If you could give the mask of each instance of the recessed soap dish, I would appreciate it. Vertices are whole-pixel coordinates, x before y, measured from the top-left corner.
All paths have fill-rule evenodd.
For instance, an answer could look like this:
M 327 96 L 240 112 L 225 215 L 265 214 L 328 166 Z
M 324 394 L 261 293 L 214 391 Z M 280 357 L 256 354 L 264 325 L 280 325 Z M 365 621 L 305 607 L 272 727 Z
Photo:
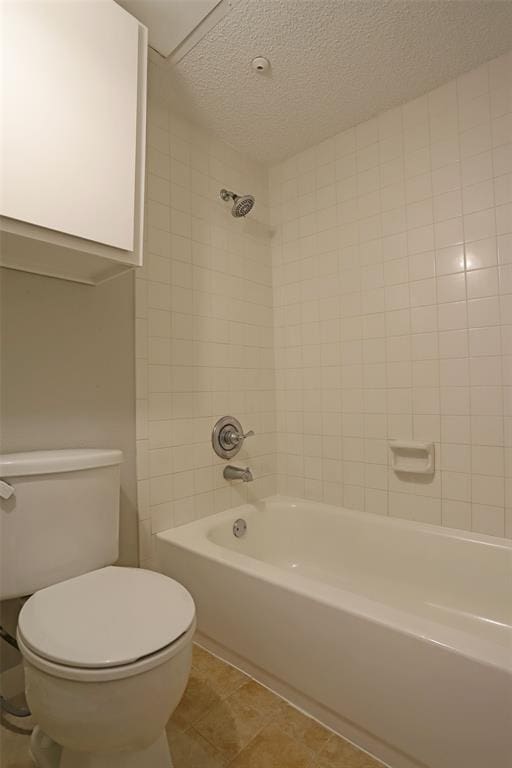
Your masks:
M 424 474 L 433 474 L 435 470 L 435 447 L 433 442 L 429 443 L 413 441 L 406 441 L 392 440 L 389 443 L 392 454 L 392 467 L 395 472 L 403 473 Z

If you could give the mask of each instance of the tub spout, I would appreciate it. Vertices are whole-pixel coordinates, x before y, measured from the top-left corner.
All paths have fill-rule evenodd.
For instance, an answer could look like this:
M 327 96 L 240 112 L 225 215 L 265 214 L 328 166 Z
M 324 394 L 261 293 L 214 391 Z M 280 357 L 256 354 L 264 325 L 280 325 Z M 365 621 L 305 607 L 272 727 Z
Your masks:
M 223 475 L 226 480 L 235 480 L 240 479 L 244 482 L 248 482 L 253 481 L 253 476 L 251 471 L 249 467 L 244 469 L 232 465 L 228 465 L 224 468 Z

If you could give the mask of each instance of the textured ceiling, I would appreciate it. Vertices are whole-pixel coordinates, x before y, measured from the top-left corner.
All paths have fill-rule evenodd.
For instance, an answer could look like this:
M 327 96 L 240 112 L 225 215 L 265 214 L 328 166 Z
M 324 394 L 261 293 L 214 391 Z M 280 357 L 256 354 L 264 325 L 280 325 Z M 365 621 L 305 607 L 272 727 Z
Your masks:
M 164 71 L 165 92 L 179 110 L 200 124 L 211 128 L 221 139 L 264 164 L 276 162 L 343 129 L 367 119 L 378 112 L 407 101 L 512 48 L 512 1 L 484 0 L 310 0 L 239 0 L 228 14 L 196 44 L 177 65 Z M 259 54 L 269 58 L 272 66 L 269 75 L 260 75 L 251 68 L 251 59 Z

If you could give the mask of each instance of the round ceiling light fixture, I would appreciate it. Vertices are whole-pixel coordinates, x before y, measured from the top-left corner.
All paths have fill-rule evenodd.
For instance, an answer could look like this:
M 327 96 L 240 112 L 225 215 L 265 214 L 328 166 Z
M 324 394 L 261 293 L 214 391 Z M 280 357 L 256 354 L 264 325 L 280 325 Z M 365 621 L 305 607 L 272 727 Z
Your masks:
M 269 60 L 263 57 L 257 57 L 252 60 L 252 68 L 256 71 L 260 73 L 267 72 L 270 68 L 270 64 Z

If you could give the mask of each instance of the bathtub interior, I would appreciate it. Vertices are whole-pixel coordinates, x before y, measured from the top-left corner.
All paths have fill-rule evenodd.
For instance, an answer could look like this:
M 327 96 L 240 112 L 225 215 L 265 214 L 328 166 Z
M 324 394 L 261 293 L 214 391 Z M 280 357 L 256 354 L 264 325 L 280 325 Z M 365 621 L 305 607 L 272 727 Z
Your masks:
M 369 599 L 481 638 L 494 644 L 512 648 L 512 603 L 510 596 L 512 565 L 512 548 L 509 542 L 390 519 L 297 500 L 278 499 L 240 507 L 221 517 L 213 516 L 205 532 L 212 544 L 330 586 L 361 595 Z M 239 539 L 233 535 L 232 524 L 238 516 L 247 520 L 247 533 Z

